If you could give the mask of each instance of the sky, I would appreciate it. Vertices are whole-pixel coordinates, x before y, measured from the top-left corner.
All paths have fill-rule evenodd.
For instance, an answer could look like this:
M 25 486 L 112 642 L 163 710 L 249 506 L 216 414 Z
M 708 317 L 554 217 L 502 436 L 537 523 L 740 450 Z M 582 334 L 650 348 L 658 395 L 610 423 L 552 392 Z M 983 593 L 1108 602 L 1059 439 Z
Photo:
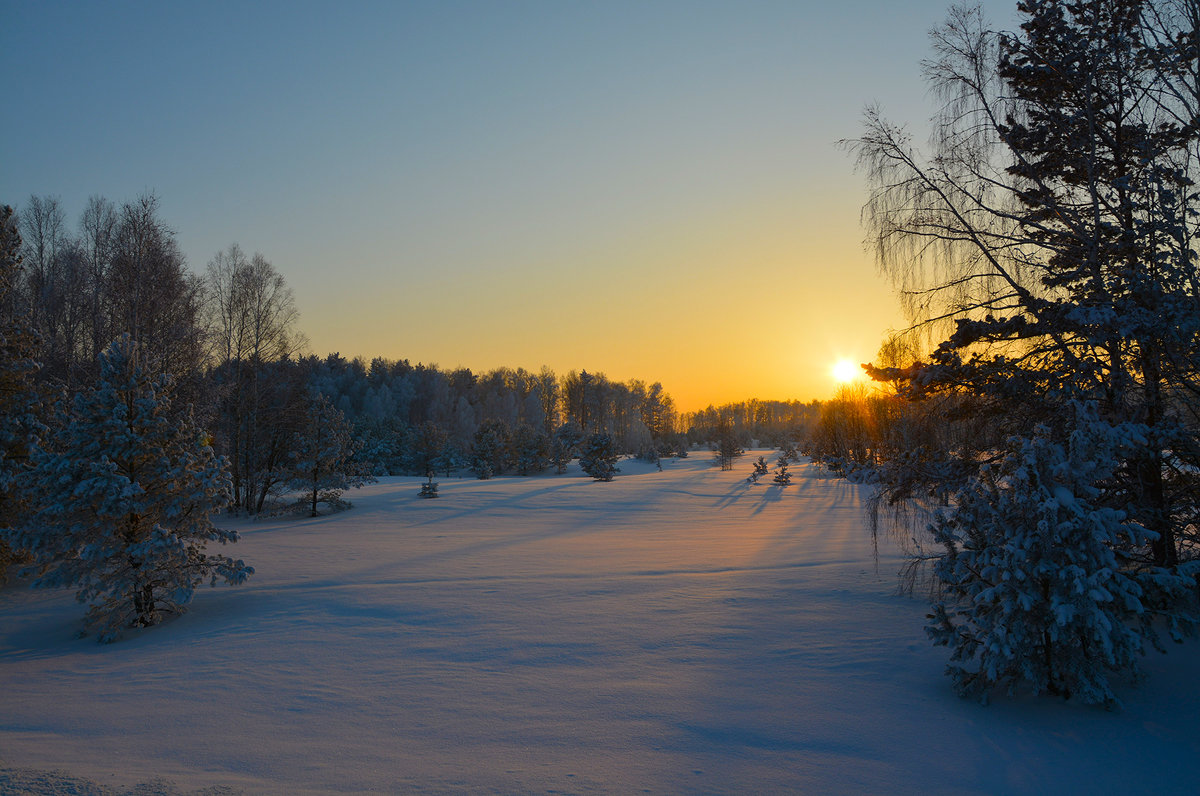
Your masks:
M 859 213 L 868 187 L 839 141 L 860 135 L 863 108 L 873 103 L 919 132 L 934 109 L 920 74 L 930 29 L 944 19 L 948 3 L 922 0 L 611 2 L 54 2 L 0 1 L 0 68 L 7 77 L 0 138 L 0 201 L 21 208 L 32 194 L 59 197 L 73 226 L 91 194 L 120 203 L 152 191 L 192 270 L 201 273 L 216 253 L 234 243 L 268 258 L 293 289 L 311 353 L 401 359 L 446 367 L 587 370 L 618 380 L 660 381 L 684 411 L 748 398 L 817 400 L 833 394 L 837 360 L 870 361 L 887 331 L 905 326 L 896 297 L 864 245 Z M 998 27 L 1013 27 L 1014 5 L 995 0 L 984 5 Z

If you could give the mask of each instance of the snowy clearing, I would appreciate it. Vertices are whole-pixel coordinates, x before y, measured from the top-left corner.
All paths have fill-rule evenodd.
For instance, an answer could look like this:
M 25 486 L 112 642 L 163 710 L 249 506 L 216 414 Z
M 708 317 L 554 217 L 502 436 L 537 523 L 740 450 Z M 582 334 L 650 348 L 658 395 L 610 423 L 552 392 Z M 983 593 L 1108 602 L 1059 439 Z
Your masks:
M 200 590 L 187 616 L 108 646 L 73 638 L 83 611 L 66 592 L 0 591 L 0 792 L 77 793 L 599 792 L 999 793 L 1192 793 L 1200 746 L 1199 645 L 1192 644 L 1147 658 L 1148 682 L 1121 690 L 1125 710 L 1113 713 L 1051 699 L 1001 698 L 988 707 L 957 699 L 942 672 L 947 654 L 924 641 L 924 601 L 896 594 L 897 550 L 880 538 L 877 564 L 862 510 L 862 488 L 799 464 L 790 486 L 746 483 L 754 453 L 722 473 L 702 454 L 655 468 L 625 460 L 615 482 L 598 484 L 574 472 L 533 478 L 442 479 L 439 500 L 418 499 L 420 478 L 391 478 L 350 494 L 356 508 L 330 517 L 229 523 L 244 539 L 229 551 L 258 570 L 243 587 Z

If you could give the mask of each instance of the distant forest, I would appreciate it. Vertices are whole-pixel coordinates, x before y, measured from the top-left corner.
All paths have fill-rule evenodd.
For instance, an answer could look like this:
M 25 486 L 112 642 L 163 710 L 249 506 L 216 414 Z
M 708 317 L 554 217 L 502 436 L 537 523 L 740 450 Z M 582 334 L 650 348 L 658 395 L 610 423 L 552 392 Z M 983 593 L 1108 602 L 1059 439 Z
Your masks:
M 34 196 L 5 218 L 3 233 L 15 260 L 3 310 L 8 325 L 29 330 L 27 350 L 46 423 L 53 423 L 52 404 L 96 383 L 99 356 L 114 339 L 126 333 L 137 346 L 142 367 L 173 376 L 177 407 L 189 407 L 231 466 L 235 508 L 257 513 L 293 481 L 287 473 L 319 398 L 327 403 L 326 416 L 349 425 L 351 464 L 372 475 L 471 472 L 479 476 L 539 473 L 576 455 L 581 442 L 595 433 L 609 437 L 617 453 L 650 459 L 678 455 L 732 433 L 743 444 L 777 444 L 803 436 L 818 412 L 816 404 L 753 400 L 681 415 L 660 383 L 611 381 L 602 373 L 501 368 L 483 373 L 377 358 L 370 360 L 309 354 L 292 292 L 281 273 L 262 254 L 249 255 L 235 244 L 213 256 L 202 274 L 190 271 L 154 195 L 119 204 L 93 196 L 72 228 L 58 198 Z

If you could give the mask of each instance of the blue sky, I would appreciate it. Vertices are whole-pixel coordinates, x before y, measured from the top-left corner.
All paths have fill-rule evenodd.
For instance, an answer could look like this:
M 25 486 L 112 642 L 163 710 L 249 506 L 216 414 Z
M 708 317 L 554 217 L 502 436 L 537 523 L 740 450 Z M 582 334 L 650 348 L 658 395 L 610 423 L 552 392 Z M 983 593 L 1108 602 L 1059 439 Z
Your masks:
M 20 207 L 32 194 L 60 196 L 72 223 L 92 193 L 120 202 L 153 190 L 193 269 L 201 271 L 216 252 L 234 242 L 265 255 L 293 286 L 313 352 L 403 358 L 448 366 L 587 368 L 617 378 L 660 380 L 685 408 L 755 396 L 816 398 L 833 390 L 828 368 L 836 358 L 870 359 L 886 329 L 903 323 L 886 282 L 876 274 L 857 219 L 866 186 L 835 141 L 858 134 L 863 106 L 877 101 L 892 118 L 920 124 L 931 113 L 918 62 L 929 54 L 926 32 L 946 15 L 944 2 L 817 2 L 35 3 L 1 1 L 0 60 L 6 80 L 4 124 L 0 125 L 0 200 Z M 991 18 L 1010 28 L 1016 11 L 997 1 Z

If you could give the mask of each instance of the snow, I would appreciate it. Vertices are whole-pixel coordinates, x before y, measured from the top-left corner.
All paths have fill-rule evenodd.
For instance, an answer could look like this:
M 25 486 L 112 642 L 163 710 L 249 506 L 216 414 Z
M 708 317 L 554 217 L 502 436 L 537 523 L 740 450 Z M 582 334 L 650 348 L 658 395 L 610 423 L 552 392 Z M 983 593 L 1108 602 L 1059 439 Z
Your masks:
M 153 793 L 526 792 L 1103 793 L 1191 793 L 1200 749 L 1200 696 L 1194 686 L 1200 648 L 1193 643 L 1146 659 L 1147 682 L 1122 687 L 1120 713 L 1024 695 L 996 698 L 988 708 L 955 697 L 943 672 L 947 656 L 924 638 L 926 603 L 895 591 L 900 555 L 890 539 L 870 537 L 861 507 L 867 488 L 828 476 L 806 463 L 795 466 L 790 487 L 746 483 L 752 456 L 723 473 L 701 454 L 662 466 L 625 459 L 613 483 L 596 482 L 577 471 L 531 478 L 441 479 L 438 500 L 419 499 L 420 478 L 389 478 L 349 494 L 355 508 L 331 516 L 226 522 L 244 537 L 231 551 L 257 570 L 244 586 L 199 590 L 187 615 L 108 646 L 73 637 L 84 611 L 67 592 L 0 590 L 0 792 L 123 792 Z

